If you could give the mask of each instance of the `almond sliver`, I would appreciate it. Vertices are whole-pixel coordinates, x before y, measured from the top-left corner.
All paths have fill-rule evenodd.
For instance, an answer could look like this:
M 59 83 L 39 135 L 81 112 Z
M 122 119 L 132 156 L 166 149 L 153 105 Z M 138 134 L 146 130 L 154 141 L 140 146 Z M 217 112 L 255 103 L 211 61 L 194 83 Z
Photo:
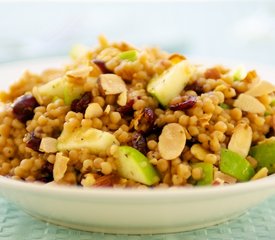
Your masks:
M 57 182 L 63 178 L 65 173 L 67 169 L 67 165 L 69 161 L 69 158 L 62 155 L 62 153 L 57 153 L 56 155 L 56 159 L 54 164 L 53 173 L 53 177 L 55 182 Z
M 272 83 L 265 81 L 261 81 L 254 85 L 247 91 L 244 93 L 255 97 L 256 97 L 265 95 L 270 93 L 274 91 L 275 91 L 275 87 Z
M 233 133 L 231 137 L 230 141 L 228 145 L 228 149 L 239 154 L 243 157 L 246 157 L 248 154 L 252 141 L 252 130 L 250 126 L 248 124 L 244 123 L 239 123 L 241 124 L 238 124 Z
M 98 80 L 101 91 L 102 90 L 105 95 L 116 94 L 118 94 L 127 91 L 126 85 L 122 78 L 114 74 L 101 74 Z
M 246 111 L 252 113 L 264 113 L 266 109 L 265 107 L 259 100 L 252 96 L 247 94 L 240 94 L 238 98 L 235 101 L 233 105 L 235 106 L 233 107 L 237 107 L 244 111 Z
M 117 100 L 117 104 L 121 106 L 125 106 L 127 103 L 127 91 L 123 91 L 125 92 L 120 93 Z
M 161 157 L 167 160 L 171 160 L 177 158 L 182 152 L 185 146 L 186 142 L 186 137 L 184 128 L 179 124 L 177 123 L 170 123 L 165 126 L 162 131 L 161 135 L 159 136 L 159 140 L 158 147 Z
M 49 137 L 45 137 L 43 138 L 42 139 L 40 145 L 39 150 L 46 153 L 53 153 L 57 152 L 57 139 Z
M 66 76 L 74 78 L 80 78 L 84 79 L 88 77 L 90 72 L 93 70 L 93 67 L 89 66 L 82 66 L 77 69 L 71 70 L 67 72 L 66 71 Z

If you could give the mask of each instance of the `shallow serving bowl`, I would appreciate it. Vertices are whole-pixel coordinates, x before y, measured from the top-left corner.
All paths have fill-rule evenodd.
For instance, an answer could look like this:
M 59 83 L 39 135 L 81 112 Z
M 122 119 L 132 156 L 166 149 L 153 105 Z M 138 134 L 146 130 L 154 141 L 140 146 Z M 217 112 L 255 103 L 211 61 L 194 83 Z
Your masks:
M 4 197 L 13 202 L 20 208 L 35 217 L 56 224 L 83 230 L 110 233 L 143 234 L 163 233 L 183 231 L 204 227 L 220 223 L 239 215 L 275 193 L 275 177 L 270 176 L 263 179 L 245 183 L 239 183 L 234 185 L 206 187 L 161 189 L 156 190 L 150 189 L 145 190 L 129 189 L 88 189 L 77 187 L 56 186 L 16 181 L 5 177 L 0 177 L 0 192 Z M 58 66 L 65 59 L 56 59 L 54 60 L 44 60 L 21 63 L 7 64 L 0 67 L 0 89 L 5 88 L 19 77 L 25 67 L 37 72 L 49 66 Z M 275 76 L 274 71 L 261 67 L 261 73 L 265 72 L 265 76 Z
M 229 186 L 203 187 L 186 189 L 146 190 L 86 189 L 75 187 L 60 187 L 21 182 L 0 177 L 0 186 L 3 196 L 15 203 L 18 207 L 35 217 L 56 224 L 83 230 L 110 233 L 146 234 L 176 232 L 195 229 L 220 223 L 230 219 L 243 213 L 275 192 L 275 178 L 271 177 L 261 180 Z

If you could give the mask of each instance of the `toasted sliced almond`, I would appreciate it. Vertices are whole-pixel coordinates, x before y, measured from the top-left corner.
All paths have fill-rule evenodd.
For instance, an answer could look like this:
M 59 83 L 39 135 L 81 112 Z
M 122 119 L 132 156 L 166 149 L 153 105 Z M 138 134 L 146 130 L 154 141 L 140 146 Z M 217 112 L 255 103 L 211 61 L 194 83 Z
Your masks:
M 267 176 L 268 174 L 268 169 L 265 167 L 261 168 L 251 179 L 251 180 L 255 180 L 263 178 Z
M 233 177 L 223 173 L 220 171 L 215 171 L 214 176 L 214 180 L 219 179 L 226 183 L 231 184 L 233 184 L 237 182 L 237 179 Z
M 117 104 L 121 106 L 125 106 L 127 103 L 127 91 L 123 91 L 125 92 L 120 93 L 120 95 L 119 95 L 117 100 Z
M 236 128 L 235 128 L 228 145 L 228 149 L 241 155 L 241 156 L 246 157 L 248 154 L 252 141 L 252 130 L 250 126 L 246 123 L 242 123 L 238 124 Z
M 55 182 L 57 182 L 63 178 L 65 173 L 67 169 L 67 165 L 69 161 L 69 158 L 62 155 L 62 153 L 57 153 L 56 155 L 56 159 L 54 164 L 53 173 L 53 177 Z
M 70 77 L 71 78 L 79 78 L 84 79 L 88 77 L 90 72 L 94 69 L 93 68 L 92 66 L 82 66 L 76 69 L 72 70 L 71 70 L 67 72 L 66 71 L 66 76 Z
M 171 160 L 178 157 L 182 152 L 185 146 L 186 142 L 186 137 L 184 128 L 179 124 L 177 123 L 170 123 L 165 126 L 162 131 L 161 135 L 159 136 L 159 140 L 158 147 L 160 154 L 163 158 L 167 160 Z
M 127 91 L 126 85 L 122 78 L 121 77 L 114 74 L 101 74 L 98 80 L 100 88 L 101 91 L 102 89 L 103 94 L 107 95 L 114 94 L 118 94 Z
M 110 175 L 99 176 L 101 177 L 96 177 L 95 180 L 96 182 L 94 184 L 95 187 L 110 187 L 119 182 L 119 176 L 115 174 L 108 174 Z
M 206 155 L 210 153 L 211 152 L 209 152 L 203 148 L 200 144 L 194 144 L 193 146 L 192 144 L 191 150 L 190 148 L 192 154 L 199 160 L 204 161 L 206 157 Z
M 255 97 L 256 97 L 265 95 L 270 93 L 274 91 L 275 91 L 275 87 L 272 83 L 265 81 L 261 81 L 254 85 L 247 91 L 244 93 Z
M 97 85 L 97 78 L 95 77 L 89 76 L 86 81 L 86 82 L 92 86 Z
M 102 72 L 100 68 L 92 61 L 90 61 L 89 64 L 92 68 L 93 66 L 93 69 L 90 73 L 90 77 L 99 77 L 100 74 L 102 74 Z
M 109 114 L 111 110 L 111 106 L 108 104 L 105 109 L 104 112 L 104 113 Z
M 42 138 L 39 149 L 42 152 L 49 153 L 53 153 L 57 152 L 57 139 L 49 137 L 45 137 L 43 138 Z
M 265 107 L 259 100 L 252 96 L 247 94 L 240 94 L 238 98 L 235 101 L 233 105 L 235 106 L 233 107 L 237 107 L 244 111 L 246 111 L 252 113 L 264 113 L 266 109 Z

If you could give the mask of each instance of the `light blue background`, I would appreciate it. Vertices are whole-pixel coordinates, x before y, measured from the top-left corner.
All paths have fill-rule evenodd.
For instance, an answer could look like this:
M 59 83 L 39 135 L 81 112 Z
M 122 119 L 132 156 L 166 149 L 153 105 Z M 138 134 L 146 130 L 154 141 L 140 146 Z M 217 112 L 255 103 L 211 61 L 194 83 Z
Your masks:
M 63 55 L 67 54 L 72 44 L 77 43 L 84 43 L 92 46 L 96 44 L 96 37 L 103 32 L 111 40 L 124 40 L 140 46 L 147 45 L 157 45 L 169 51 L 179 51 L 189 56 L 193 55 L 205 57 L 234 59 L 240 62 L 251 62 L 269 64 L 275 64 L 275 1 L 213 1 L 209 2 L 201 1 L 179 2 L 135 2 L 101 2 L 86 3 L 68 2 L 44 2 L 30 3 L 0 3 L 0 62 L 29 58 Z

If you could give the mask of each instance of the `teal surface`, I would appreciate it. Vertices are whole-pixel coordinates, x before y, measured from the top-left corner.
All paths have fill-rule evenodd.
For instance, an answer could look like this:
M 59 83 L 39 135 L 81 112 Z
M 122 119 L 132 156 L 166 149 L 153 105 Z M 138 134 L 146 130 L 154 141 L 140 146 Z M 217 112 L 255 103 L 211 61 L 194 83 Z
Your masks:
M 82 240 L 123 240 L 125 239 L 132 240 L 193 240 L 268 240 L 275 239 L 275 196 L 268 199 L 256 207 L 250 210 L 240 217 L 220 225 L 198 230 L 173 234 L 151 235 L 135 235 L 131 236 L 125 235 L 117 235 L 98 233 L 93 233 L 69 229 L 57 226 L 37 220 L 28 215 L 9 202 L 1 198 L 0 199 L 0 239 L 3 240 Z

